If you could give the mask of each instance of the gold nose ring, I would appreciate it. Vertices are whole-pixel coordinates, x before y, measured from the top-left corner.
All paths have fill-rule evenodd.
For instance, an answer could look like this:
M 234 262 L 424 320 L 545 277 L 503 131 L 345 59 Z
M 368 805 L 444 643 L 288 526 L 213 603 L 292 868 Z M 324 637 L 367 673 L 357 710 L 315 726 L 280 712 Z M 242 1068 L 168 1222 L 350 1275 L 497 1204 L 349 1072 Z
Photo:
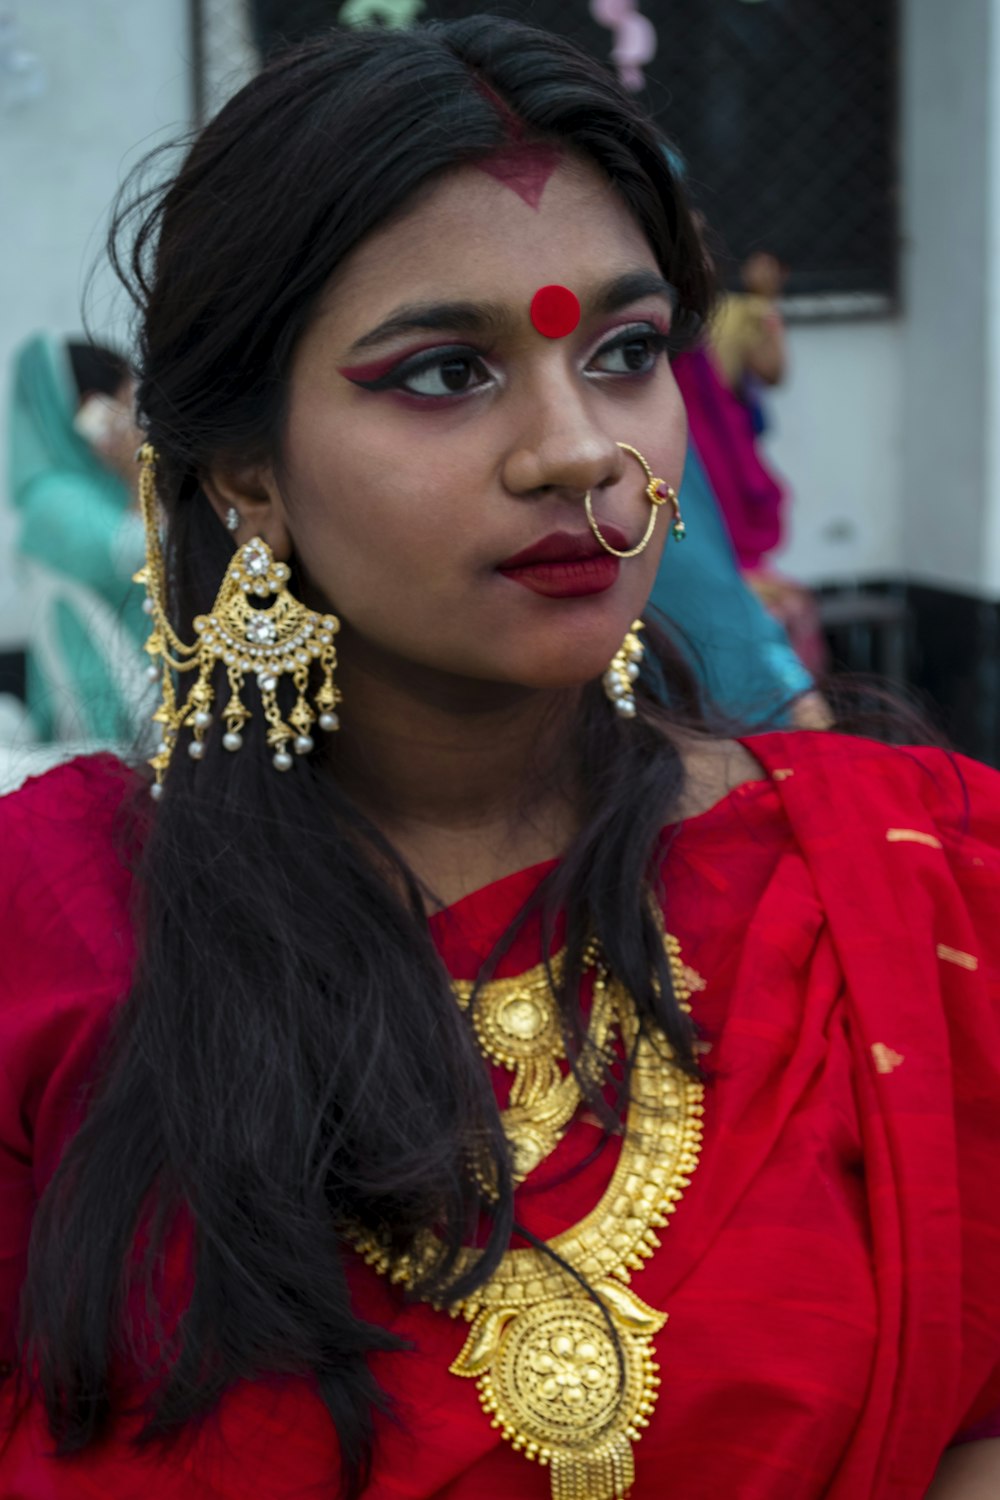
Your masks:
M 653 535 L 659 509 L 665 502 L 670 504 L 675 517 L 671 530 L 675 541 L 682 541 L 687 532 L 681 515 L 677 492 L 664 481 L 656 477 L 643 455 L 635 447 L 619 441 L 616 446 L 636 459 L 644 471 L 647 481 L 645 493 L 651 503 L 651 511 L 646 531 L 637 545 L 627 550 L 616 549 L 604 537 L 593 514 L 590 489 L 585 495 L 584 506 L 589 525 L 596 539 L 605 551 L 619 558 L 630 558 L 638 555 L 645 550 Z

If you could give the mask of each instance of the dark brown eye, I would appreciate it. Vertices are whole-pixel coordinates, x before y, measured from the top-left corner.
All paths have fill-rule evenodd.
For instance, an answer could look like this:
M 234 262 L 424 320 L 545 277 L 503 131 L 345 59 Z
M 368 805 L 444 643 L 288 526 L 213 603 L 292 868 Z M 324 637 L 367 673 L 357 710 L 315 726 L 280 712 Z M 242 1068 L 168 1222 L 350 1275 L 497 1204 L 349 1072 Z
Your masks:
M 629 369 L 634 371 L 642 369 L 649 363 L 652 352 L 648 340 L 638 339 L 629 342 L 623 346 L 622 352 L 625 364 Z
M 659 355 L 666 346 L 666 339 L 658 333 L 633 332 L 607 345 L 596 354 L 594 365 L 600 373 L 621 374 L 639 374 L 651 372 Z
M 486 373 L 480 360 L 470 354 L 446 353 L 438 357 L 423 362 L 420 367 L 403 376 L 399 383 L 403 389 L 415 394 L 431 397 L 465 393 L 482 384 Z
M 453 358 L 442 363 L 439 368 L 442 383 L 451 391 L 458 391 L 464 389 L 469 382 L 472 370 L 471 360 L 462 358 Z

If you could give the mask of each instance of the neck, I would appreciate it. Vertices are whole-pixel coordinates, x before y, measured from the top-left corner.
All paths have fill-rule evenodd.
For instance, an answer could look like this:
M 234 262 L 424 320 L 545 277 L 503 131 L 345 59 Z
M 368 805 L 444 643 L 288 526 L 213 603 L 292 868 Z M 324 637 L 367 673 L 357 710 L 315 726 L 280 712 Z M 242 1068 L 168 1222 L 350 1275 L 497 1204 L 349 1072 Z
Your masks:
M 333 769 L 341 784 L 406 859 L 417 877 L 440 901 L 450 902 L 510 872 L 560 854 L 577 827 L 580 770 L 573 752 L 572 728 L 579 702 L 578 691 L 555 693 L 455 678 L 388 659 L 352 640 L 339 678 L 344 697 L 343 726 L 334 740 Z

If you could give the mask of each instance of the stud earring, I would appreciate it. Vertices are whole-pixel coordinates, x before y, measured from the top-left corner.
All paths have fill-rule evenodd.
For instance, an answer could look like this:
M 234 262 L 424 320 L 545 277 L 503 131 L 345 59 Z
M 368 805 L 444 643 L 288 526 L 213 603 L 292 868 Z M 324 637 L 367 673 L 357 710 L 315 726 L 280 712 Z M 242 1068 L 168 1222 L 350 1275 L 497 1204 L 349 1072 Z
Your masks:
M 159 535 L 155 481 L 155 452 L 148 443 L 140 451 L 140 499 L 146 535 L 146 564 L 134 577 L 147 588 L 145 607 L 153 629 L 144 647 L 151 660 L 149 675 L 161 678 L 162 702 L 152 717 L 161 728 L 161 739 L 150 762 L 155 778 L 151 793 L 157 799 L 181 730 L 191 730 L 188 753 L 196 762 L 204 757 L 216 693 L 212 680 L 218 666 L 224 669 L 230 695 L 220 713 L 224 724 L 222 746 L 233 753 L 242 747 L 244 727 L 252 715 L 243 698 L 250 677 L 256 681 L 274 767 L 283 772 L 294 764 L 289 745 L 297 755 L 307 755 L 315 748 L 311 732 L 314 722 L 325 732 L 340 728 L 336 708 L 341 696 L 332 679 L 337 662 L 334 638 L 340 626 L 336 616 L 311 611 L 288 591 L 289 567 L 276 560 L 264 540 L 256 536 L 234 552 L 210 613 L 194 618 L 197 641 L 189 645 L 176 634 L 167 616 L 164 560 Z M 297 700 L 286 722 L 275 696 L 282 676 L 292 678 Z M 181 675 L 196 671 L 195 681 L 184 698 L 178 691 Z M 309 677 L 314 667 L 323 674 L 309 703 Z
M 240 523 L 240 516 L 235 507 L 230 506 L 226 512 L 225 521 L 226 528 L 230 533 L 234 533 L 238 530 Z
M 643 628 L 641 620 L 636 620 L 603 676 L 602 682 L 606 695 L 619 715 L 628 719 L 636 715 L 636 704 L 633 685 L 639 675 L 641 662 L 644 655 L 644 646 L 638 634 Z

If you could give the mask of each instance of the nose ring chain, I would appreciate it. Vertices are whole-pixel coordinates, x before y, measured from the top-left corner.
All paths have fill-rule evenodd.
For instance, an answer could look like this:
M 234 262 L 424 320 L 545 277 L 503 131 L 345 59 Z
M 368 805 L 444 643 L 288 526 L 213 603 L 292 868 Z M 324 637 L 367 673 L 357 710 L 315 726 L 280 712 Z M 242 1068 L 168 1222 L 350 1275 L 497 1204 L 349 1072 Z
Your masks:
M 638 555 L 645 550 L 653 535 L 659 509 L 665 503 L 670 503 L 674 516 L 671 532 L 676 542 L 683 540 L 686 530 L 681 514 L 676 491 L 662 480 L 654 476 L 649 464 L 636 448 L 626 443 L 619 442 L 615 445 L 639 461 L 647 480 L 645 493 L 650 502 L 651 512 L 645 532 L 638 544 L 627 550 L 616 549 L 604 537 L 593 514 L 590 490 L 585 494 L 584 505 L 589 525 L 595 537 L 603 549 L 610 554 L 620 558 L 630 558 Z

